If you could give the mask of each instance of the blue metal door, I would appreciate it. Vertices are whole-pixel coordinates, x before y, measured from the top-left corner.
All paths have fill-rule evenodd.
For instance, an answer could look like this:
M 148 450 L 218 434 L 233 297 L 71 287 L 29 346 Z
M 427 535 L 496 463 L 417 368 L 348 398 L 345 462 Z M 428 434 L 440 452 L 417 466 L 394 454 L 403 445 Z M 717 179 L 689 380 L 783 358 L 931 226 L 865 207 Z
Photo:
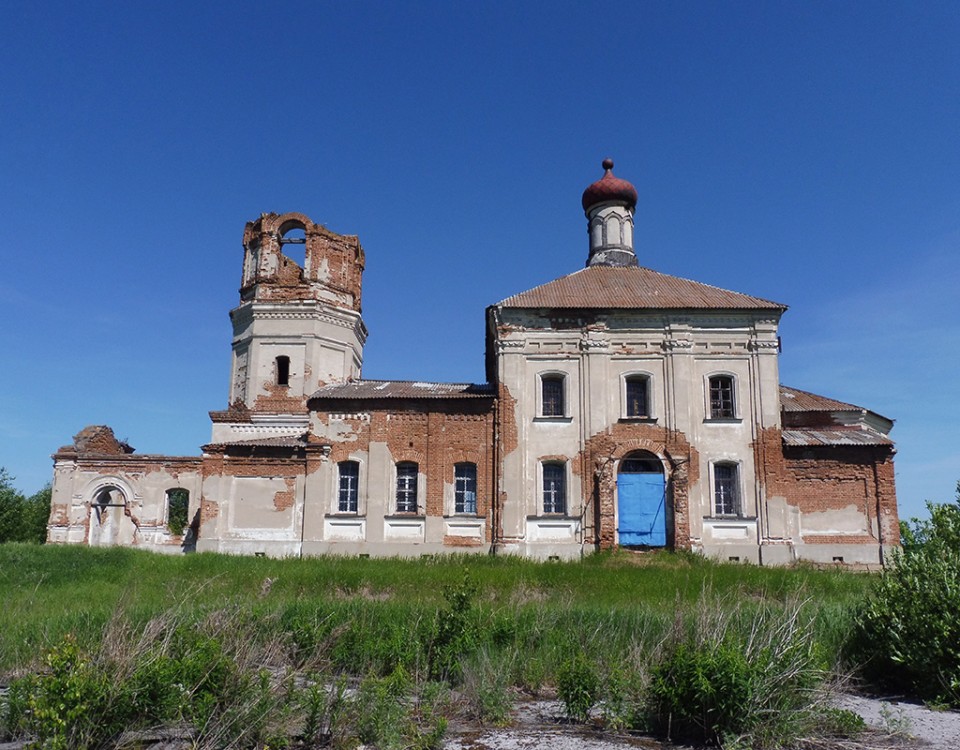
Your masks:
M 665 476 L 661 473 L 621 473 L 618 477 L 619 544 L 626 545 L 666 546 L 665 494 Z

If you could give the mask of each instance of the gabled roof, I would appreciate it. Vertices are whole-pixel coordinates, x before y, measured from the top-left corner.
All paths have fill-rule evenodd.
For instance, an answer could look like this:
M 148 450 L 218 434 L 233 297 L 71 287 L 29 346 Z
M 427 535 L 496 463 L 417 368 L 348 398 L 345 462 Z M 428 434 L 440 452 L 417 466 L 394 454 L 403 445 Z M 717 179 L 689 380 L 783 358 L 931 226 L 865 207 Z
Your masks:
M 828 411 L 868 411 L 862 407 L 836 400 L 823 396 L 781 385 L 780 390 L 781 407 L 784 411 L 793 412 Z
M 407 381 L 356 380 L 346 383 L 329 385 L 322 387 L 311 395 L 309 399 L 435 399 L 490 398 L 496 396 L 496 389 L 490 384 L 446 383 Z
M 591 266 L 529 290 L 504 299 L 497 305 L 512 308 L 580 308 L 701 309 L 764 309 L 785 311 L 785 305 L 760 298 L 661 273 L 642 267 L 623 267 Z

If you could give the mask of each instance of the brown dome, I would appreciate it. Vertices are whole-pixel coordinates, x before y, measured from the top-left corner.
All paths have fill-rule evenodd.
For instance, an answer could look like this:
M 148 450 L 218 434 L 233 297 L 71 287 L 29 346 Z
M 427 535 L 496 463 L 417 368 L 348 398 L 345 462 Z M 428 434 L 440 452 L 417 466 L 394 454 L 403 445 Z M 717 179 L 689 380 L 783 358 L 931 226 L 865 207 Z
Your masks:
M 582 198 L 582 205 L 585 212 L 592 206 L 604 202 L 615 202 L 627 204 L 633 209 L 636 205 L 639 196 L 634 186 L 629 182 L 616 177 L 612 173 L 613 159 L 607 158 L 602 163 L 605 173 L 602 178 L 591 185 L 584 191 Z

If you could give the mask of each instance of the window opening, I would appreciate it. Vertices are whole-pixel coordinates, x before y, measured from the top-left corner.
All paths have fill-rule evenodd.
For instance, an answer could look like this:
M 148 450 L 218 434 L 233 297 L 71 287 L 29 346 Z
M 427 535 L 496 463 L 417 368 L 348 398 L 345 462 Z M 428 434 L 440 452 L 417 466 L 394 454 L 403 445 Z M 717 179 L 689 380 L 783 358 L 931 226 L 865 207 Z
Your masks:
M 283 233 L 279 240 L 281 252 L 287 257 L 297 263 L 301 268 L 305 268 L 305 251 L 306 239 L 304 228 L 294 227 Z
M 286 356 L 278 356 L 276 359 L 276 383 L 280 386 L 289 386 L 290 359 Z
M 476 465 L 471 463 L 457 463 L 455 467 L 455 505 L 454 512 L 460 514 L 475 514 L 477 510 L 476 492 L 477 488 L 477 474 Z
M 644 377 L 635 376 L 627 378 L 626 383 L 626 413 L 627 417 L 641 418 L 649 416 L 648 401 L 648 378 Z
M 417 492 L 418 464 L 410 462 L 398 463 L 397 465 L 396 509 L 398 513 L 415 513 L 417 509 Z
M 715 513 L 719 516 L 734 516 L 739 514 L 740 508 L 739 495 L 738 466 L 734 464 L 714 464 L 715 499 Z
M 619 473 L 650 473 L 663 474 L 663 467 L 659 460 L 651 458 L 639 458 L 633 457 L 623 459 L 620 465 Z
M 564 380 L 562 376 L 545 376 L 541 378 L 542 396 L 542 416 L 551 417 L 560 417 L 565 416 L 564 391 Z
M 354 461 L 345 461 L 338 464 L 339 476 L 338 511 L 345 513 L 358 513 L 358 496 L 359 464 Z
M 167 527 L 171 534 L 175 536 L 182 536 L 188 524 L 189 498 L 189 491 L 182 488 L 171 489 L 166 492 L 167 506 Z
M 734 418 L 735 414 L 734 403 L 734 387 L 733 378 L 729 376 L 716 376 L 709 379 L 710 402 L 710 416 L 714 419 Z
M 548 514 L 561 514 L 566 513 L 565 465 L 549 463 L 543 465 L 543 513 Z

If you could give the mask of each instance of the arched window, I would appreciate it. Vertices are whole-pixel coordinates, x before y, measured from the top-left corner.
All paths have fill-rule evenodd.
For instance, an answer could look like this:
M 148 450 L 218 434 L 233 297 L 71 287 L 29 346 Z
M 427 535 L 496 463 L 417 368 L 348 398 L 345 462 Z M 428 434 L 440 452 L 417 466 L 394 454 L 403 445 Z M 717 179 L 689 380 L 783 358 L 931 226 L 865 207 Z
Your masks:
M 642 375 L 633 375 L 625 377 L 625 417 L 630 418 L 646 418 L 650 416 L 649 399 L 649 377 Z
M 714 511 L 716 516 L 737 516 L 741 513 L 739 479 L 739 466 L 735 463 L 715 463 L 714 468 Z
M 276 384 L 279 386 L 289 386 L 290 364 L 290 357 L 282 355 L 276 358 Z
M 455 468 L 455 476 L 454 489 L 455 503 L 454 512 L 458 514 L 475 514 L 477 510 L 476 494 L 477 490 L 477 469 L 474 463 L 456 463 Z
M 354 461 L 343 461 L 338 464 L 338 512 L 345 513 L 358 513 L 359 462 Z
M 417 513 L 417 496 L 418 464 L 411 462 L 397 463 L 396 508 L 397 513 Z
M 182 488 L 175 488 L 166 491 L 167 519 L 166 525 L 171 534 L 175 536 L 182 536 L 189 522 L 189 491 Z
M 284 255 L 292 260 L 303 269 L 306 265 L 306 237 L 304 225 L 294 221 L 285 223 L 281 228 L 279 243 L 281 247 L 281 251 Z
M 566 514 L 566 467 L 559 463 L 544 463 L 542 467 L 543 483 L 543 514 Z
M 717 375 L 709 378 L 709 395 L 710 419 L 732 419 L 736 417 L 735 388 L 735 382 L 733 377 L 728 375 Z
M 541 376 L 541 415 L 545 417 L 565 417 L 565 386 L 563 374 L 546 374 Z

